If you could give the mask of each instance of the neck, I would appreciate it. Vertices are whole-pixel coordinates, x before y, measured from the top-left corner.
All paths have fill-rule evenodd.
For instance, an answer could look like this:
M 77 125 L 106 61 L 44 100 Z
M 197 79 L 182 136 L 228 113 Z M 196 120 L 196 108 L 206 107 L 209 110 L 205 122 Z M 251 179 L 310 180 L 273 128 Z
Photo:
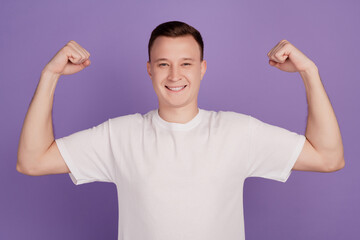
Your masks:
M 190 121 L 197 115 L 199 111 L 198 108 L 197 104 L 198 103 L 190 105 L 181 107 L 175 107 L 177 108 L 164 106 L 159 105 L 159 116 L 164 120 L 168 122 L 177 123 L 186 123 Z

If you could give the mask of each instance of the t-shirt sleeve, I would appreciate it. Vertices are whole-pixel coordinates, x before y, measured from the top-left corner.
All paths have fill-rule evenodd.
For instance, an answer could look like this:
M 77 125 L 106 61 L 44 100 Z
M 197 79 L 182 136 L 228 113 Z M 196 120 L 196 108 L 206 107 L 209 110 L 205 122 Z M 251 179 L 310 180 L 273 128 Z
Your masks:
M 265 123 L 253 117 L 249 116 L 250 144 L 248 164 L 248 177 L 260 177 L 279 181 L 286 182 L 297 159 L 300 154 L 306 139 L 304 135 L 299 134 L 290 131 L 286 129 Z
M 55 140 L 59 150 L 67 165 L 71 172 L 69 174 L 71 179 L 75 185 L 98 181 L 101 182 L 114 182 L 115 178 L 115 160 L 111 146 L 109 126 L 109 120 L 98 125 L 88 129 L 77 132 L 65 137 L 60 138 Z

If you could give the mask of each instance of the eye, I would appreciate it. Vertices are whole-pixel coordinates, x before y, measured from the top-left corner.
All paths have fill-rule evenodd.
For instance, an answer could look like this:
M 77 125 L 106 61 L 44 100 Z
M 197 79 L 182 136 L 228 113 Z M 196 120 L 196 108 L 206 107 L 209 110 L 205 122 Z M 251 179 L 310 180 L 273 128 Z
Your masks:
M 183 63 L 183 65 L 188 66 L 192 65 L 189 63 Z
M 169 65 L 166 63 L 160 63 L 158 66 L 160 67 Z

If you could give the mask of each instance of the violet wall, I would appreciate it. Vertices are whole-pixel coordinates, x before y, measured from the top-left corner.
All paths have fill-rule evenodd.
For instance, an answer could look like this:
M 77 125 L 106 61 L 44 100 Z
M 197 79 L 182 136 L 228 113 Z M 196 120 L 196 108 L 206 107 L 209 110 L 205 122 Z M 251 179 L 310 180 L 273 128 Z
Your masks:
M 117 239 L 117 195 L 115 185 L 108 183 L 94 183 L 74 186 L 67 174 L 32 177 L 16 172 L 17 149 L 21 129 L 26 112 L 37 85 L 42 68 L 60 48 L 70 40 L 75 40 L 91 53 L 91 67 L 74 75 L 61 77 L 55 91 L 53 114 L 55 137 L 59 138 L 93 126 L 113 117 L 137 112 L 144 113 L 157 107 L 157 99 L 146 71 L 147 45 L 151 31 L 160 23 L 172 20 L 185 21 L 199 30 L 203 36 L 205 45 L 204 57 L 208 63 L 208 69 L 202 82 L 199 98 L 199 108 L 211 110 L 229 110 L 252 115 L 268 123 L 304 134 L 306 125 L 307 107 L 304 85 L 299 74 L 282 72 L 268 64 L 267 52 L 282 39 L 287 39 L 314 61 L 318 66 L 322 80 L 333 106 L 341 129 L 345 151 L 346 168 L 333 173 L 299 172 L 295 170 L 285 184 L 260 178 L 250 178 L 246 180 L 244 191 L 245 228 L 247 240 L 359 239 L 360 198 L 359 151 L 360 84 L 357 70 L 359 65 L 360 1 L 309 1 L 262 0 L 258 1 L 216 1 L 194 0 L 170 1 L 156 0 L 96 1 L 92 0 L 32 1 L 8 1 L 0 0 L 0 119 L 1 123 L 0 152 L 0 239 L 50 239 L 55 240 L 88 239 Z

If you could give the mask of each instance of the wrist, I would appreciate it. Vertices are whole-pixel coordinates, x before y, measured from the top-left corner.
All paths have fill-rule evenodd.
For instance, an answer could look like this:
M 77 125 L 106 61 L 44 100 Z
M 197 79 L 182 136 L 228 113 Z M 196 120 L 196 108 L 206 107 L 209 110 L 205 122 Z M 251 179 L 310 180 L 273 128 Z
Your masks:
M 314 65 L 316 64 L 312 62 L 305 70 L 301 71 L 299 71 L 300 75 L 303 77 L 310 76 L 316 74 L 318 74 L 318 69 L 316 65 Z
M 304 84 L 307 91 L 308 92 L 309 90 L 314 88 L 314 87 L 322 85 L 318 69 L 316 65 L 314 63 L 313 66 L 310 67 L 303 71 L 300 71 L 299 73 L 302 79 Z
M 58 73 L 55 73 L 51 71 L 44 69 L 43 69 L 41 73 L 41 78 L 46 78 L 57 79 L 55 80 L 60 79 L 58 78 L 62 75 Z

